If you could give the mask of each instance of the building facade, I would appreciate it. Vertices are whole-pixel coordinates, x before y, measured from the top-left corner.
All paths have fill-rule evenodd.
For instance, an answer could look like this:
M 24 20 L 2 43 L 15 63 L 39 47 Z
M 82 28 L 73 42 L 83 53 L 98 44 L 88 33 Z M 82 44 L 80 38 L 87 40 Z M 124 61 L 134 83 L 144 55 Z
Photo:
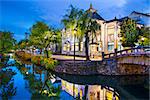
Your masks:
M 118 19 L 115 17 L 114 19 L 107 21 L 102 18 L 92 6 L 91 4 L 90 7 L 87 11 L 90 11 L 92 14 L 92 18 L 95 19 L 96 19 L 97 23 L 99 23 L 101 27 L 101 29 L 94 34 L 90 33 L 89 36 L 89 53 L 90 57 L 92 57 L 101 56 L 101 52 L 109 53 L 114 52 L 114 49 L 120 50 L 124 49 L 123 48 L 120 41 L 121 37 L 120 36 L 120 25 L 122 21 L 126 18 L 133 18 L 134 20 L 136 14 L 133 14 L 136 12 L 132 12 L 129 16 L 119 19 Z M 62 54 L 73 55 L 74 53 L 74 44 L 75 44 L 75 53 L 76 55 L 85 56 L 85 48 L 84 43 L 85 39 L 83 37 L 83 40 L 79 43 L 78 39 L 77 39 L 72 35 L 70 30 L 65 30 L 65 28 L 62 32 Z M 74 39 L 75 39 L 75 43 L 74 43 Z

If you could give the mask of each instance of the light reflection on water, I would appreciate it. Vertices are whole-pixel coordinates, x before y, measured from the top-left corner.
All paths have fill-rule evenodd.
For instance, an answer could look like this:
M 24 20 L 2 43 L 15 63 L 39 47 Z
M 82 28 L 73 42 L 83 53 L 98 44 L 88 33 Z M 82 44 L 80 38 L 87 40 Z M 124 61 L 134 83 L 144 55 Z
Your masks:
M 30 99 L 32 97 L 32 93 L 29 88 L 29 84 L 27 80 L 25 78 L 26 75 L 34 74 L 35 77 L 34 78 L 44 84 L 45 80 L 49 77 L 50 77 L 51 82 L 55 88 L 56 87 L 60 86 L 62 87 L 60 95 L 60 99 L 63 100 L 73 100 L 73 97 L 81 99 L 82 98 L 92 100 L 100 99 L 105 100 L 106 98 L 110 100 L 115 99 L 115 100 L 122 99 L 148 99 L 149 94 L 148 90 L 149 92 L 148 86 L 149 88 L 148 80 L 148 76 L 104 76 L 100 75 L 86 76 L 73 75 L 61 74 L 50 72 L 48 72 L 42 68 L 34 65 L 32 64 L 23 64 L 24 68 L 20 69 L 19 68 L 18 66 L 8 67 L 17 72 L 17 74 L 13 76 L 14 80 L 14 84 L 17 88 L 17 90 L 16 95 L 11 98 L 14 100 L 20 98 L 24 100 Z M 12 59 L 10 62 L 13 61 Z

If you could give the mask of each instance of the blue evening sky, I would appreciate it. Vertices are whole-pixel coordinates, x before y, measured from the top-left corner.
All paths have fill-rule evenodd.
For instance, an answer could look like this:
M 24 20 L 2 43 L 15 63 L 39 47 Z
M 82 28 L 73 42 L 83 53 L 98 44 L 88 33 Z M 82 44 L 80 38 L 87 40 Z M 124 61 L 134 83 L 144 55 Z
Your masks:
M 14 37 L 18 40 L 22 39 L 25 37 L 24 34 L 25 32 L 29 32 L 29 28 L 37 21 L 43 21 L 49 25 L 59 28 L 62 27 L 61 22 L 60 22 L 66 12 L 66 11 L 71 4 L 76 7 L 82 9 L 87 10 L 89 7 L 91 2 L 93 6 L 104 19 L 107 20 L 113 19 L 116 15 L 117 18 L 123 17 L 129 15 L 132 11 L 136 11 L 146 13 L 150 13 L 150 7 L 149 9 L 150 1 L 150 0 L 0 0 L 0 30 L 10 31 L 14 33 Z

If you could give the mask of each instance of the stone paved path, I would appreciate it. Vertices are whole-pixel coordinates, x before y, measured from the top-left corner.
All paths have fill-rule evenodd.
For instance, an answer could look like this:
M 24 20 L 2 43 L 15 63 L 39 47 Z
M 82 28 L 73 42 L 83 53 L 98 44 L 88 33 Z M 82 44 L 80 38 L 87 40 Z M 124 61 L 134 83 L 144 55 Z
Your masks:
M 73 60 L 74 58 L 74 56 L 70 56 L 62 55 L 52 55 L 52 59 L 53 58 L 60 60 Z M 96 57 L 98 58 L 90 58 L 90 60 L 95 61 L 103 59 L 100 57 Z M 86 60 L 86 58 L 84 57 L 75 57 L 76 60 Z

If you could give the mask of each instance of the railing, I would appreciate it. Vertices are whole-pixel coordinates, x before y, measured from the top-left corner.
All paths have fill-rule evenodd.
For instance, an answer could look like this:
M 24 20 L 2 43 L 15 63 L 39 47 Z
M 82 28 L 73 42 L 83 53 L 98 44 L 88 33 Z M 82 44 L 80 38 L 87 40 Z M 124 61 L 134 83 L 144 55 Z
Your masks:
M 102 60 L 111 58 L 115 58 L 120 56 L 132 54 L 145 53 L 148 51 L 150 52 L 150 47 L 138 47 L 136 48 L 132 48 L 119 51 L 116 50 L 118 49 L 114 49 L 114 53 L 104 54 L 106 53 L 102 52 Z

